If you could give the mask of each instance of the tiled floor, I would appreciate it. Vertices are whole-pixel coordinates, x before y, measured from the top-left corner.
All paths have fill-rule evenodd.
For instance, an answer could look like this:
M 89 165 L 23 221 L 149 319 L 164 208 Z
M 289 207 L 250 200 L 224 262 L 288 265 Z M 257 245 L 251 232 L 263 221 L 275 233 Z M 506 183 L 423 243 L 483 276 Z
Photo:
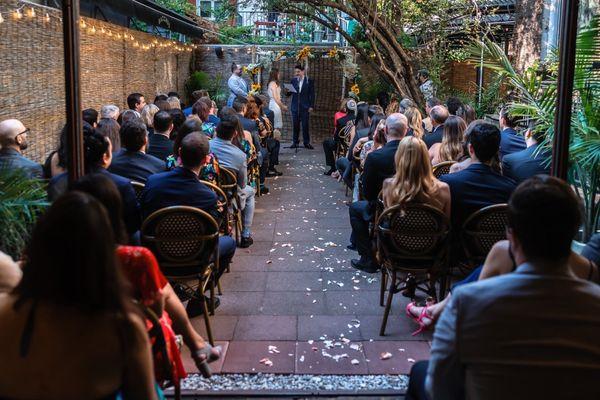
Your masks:
M 323 176 L 323 151 L 301 149 L 297 155 L 288 150 L 282 150 L 280 169 L 285 175 L 266 181 L 272 193 L 258 198 L 253 233 L 256 243 L 248 249 L 238 249 L 229 274 L 223 274 L 221 304 L 212 320 L 214 337 L 225 347 L 224 361 L 212 366 L 216 373 L 252 373 L 256 372 L 314 374 L 407 374 L 414 360 L 428 358 L 430 334 L 410 335 L 418 326 L 403 314 L 407 300 L 400 295 L 395 296 L 385 336 L 378 336 L 383 310 L 379 305 L 380 275 L 359 272 L 351 268 L 349 260 L 358 254 L 346 249 L 350 232 L 344 187 L 330 177 Z M 193 320 L 194 325 L 204 335 L 204 324 L 201 317 Z M 184 351 L 185 363 L 194 372 L 193 364 Z M 381 354 L 391 353 L 391 358 L 382 361 Z M 265 366 L 265 357 L 273 363 Z

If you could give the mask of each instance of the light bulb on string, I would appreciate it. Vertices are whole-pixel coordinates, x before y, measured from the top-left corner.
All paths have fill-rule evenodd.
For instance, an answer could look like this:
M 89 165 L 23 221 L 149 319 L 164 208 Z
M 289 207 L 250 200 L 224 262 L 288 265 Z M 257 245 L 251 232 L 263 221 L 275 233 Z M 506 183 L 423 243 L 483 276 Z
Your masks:
M 1 13 L 0 14 L 0 24 L 4 22 L 4 19 Z
M 47 13 L 46 13 L 44 18 L 45 22 L 50 22 L 50 15 Z
M 104 33 L 102 34 L 106 33 L 106 31 L 104 27 L 101 28 L 101 33 Z
M 28 15 L 30 18 L 34 18 L 36 15 L 35 9 L 32 7 L 30 7 L 28 14 Z
M 23 16 L 23 15 L 20 9 L 16 9 L 18 10 L 15 10 L 14 14 L 14 18 L 18 20 L 22 18 Z

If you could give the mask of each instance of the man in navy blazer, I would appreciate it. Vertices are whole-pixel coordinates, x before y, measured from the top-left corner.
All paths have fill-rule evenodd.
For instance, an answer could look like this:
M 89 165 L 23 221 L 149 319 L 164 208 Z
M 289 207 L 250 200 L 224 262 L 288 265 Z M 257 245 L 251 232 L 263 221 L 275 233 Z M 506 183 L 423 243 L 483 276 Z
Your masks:
M 292 93 L 291 109 L 293 121 L 293 145 L 289 148 L 295 148 L 299 147 L 299 137 L 300 125 L 302 125 L 303 143 L 305 148 L 314 149 L 310 143 L 309 124 L 309 117 L 314 108 L 315 96 L 313 81 L 305 76 L 305 67 L 299 64 L 295 66 L 295 77 L 290 81 L 297 93 Z
M 454 227 L 460 227 L 472 213 L 484 207 L 495 204 L 506 203 L 516 186 L 515 181 L 499 174 L 491 168 L 491 163 L 498 151 L 500 143 L 500 133 L 497 127 L 491 124 L 483 122 L 479 122 L 471 126 L 468 148 L 472 162 L 470 166 L 463 170 L 452 174 L 443 175 L 440 180 L 447 183 L 450 187 L 451 195 L 451 219 Z
M 122 149 L 117 152 L 113 157 L 109 170 L 111 172 L 137 182 L 145 183 L 148 177 L 151 175 L 165 170 L 165 162 L 151 155 L 144 153 L 148 143 L 148 134 L 145 124 L 138 120 L 133 120 L 124 124 L 120 129 L 120 134 L 122 145 Z
M 408 122 L 405 116 L 399 113 L 393 113 L 386 120 L 385 133 L 387 142 L 385 146 L 369 154 L 365 161 L 363 172 L 361 176 L 363 193 L 366 200 L 355 202 L 350 205 L 349 212 L 352 229 L 351 243 L 356 246 L 361 260 L 351 260 L 351 264 L 354 268 L 371 273 L 377 272 L 378 268 L 373 258 L 369 233 L 369 224 L 372 219 L 375 203 L 383 185 L 384 180 L 394 175 L 396 170 L 395 165 L 395 154 L 399 144 L 406 134 L 408 126 Z
M 500 159 L 509 154 L 521 151 L 526 149 L 526 143 L 524 137 L 516 132 L 515 128 L 516 126 L 516 122 L 514 118 L 512 118 L 506 109 L 502 109 L 500 112 L 499 122 L 501 130 L 500 155 Z
M 425 134 L 423 140 L 426 144 L 429 149 L 433 144 L 442 142 L 444 126 L 444 124 L 449 115 L 447 108 L 441 105 L 437 105 L 431 109 L 429 114 L 432 125 L 432 129 L 431 133 Z
M 550 170 L 550 162 L 551 154 L 549 150 L 543 150 L 539 149 L 539 144 L 543 139 L 543 135 L 533 131 L 533 126 L 525 132 L 527 148 L 518 152 L 506 155 L 502 160 L 502 169 L 503 175 L 516 181 L 518 184 L 527 179 L 533 176 L 541 174 L 549 174 Z
M 174 127 L 173 123 L 173 119 L 167 111 L 160 111 L 155 114 L 153 121 L 154 131 L 148 138 L 148 148 L 147 153 L 165 162 L 166 162 L 167 157 L 173 154 L 173 141 L 170 140 L 170 135 Z

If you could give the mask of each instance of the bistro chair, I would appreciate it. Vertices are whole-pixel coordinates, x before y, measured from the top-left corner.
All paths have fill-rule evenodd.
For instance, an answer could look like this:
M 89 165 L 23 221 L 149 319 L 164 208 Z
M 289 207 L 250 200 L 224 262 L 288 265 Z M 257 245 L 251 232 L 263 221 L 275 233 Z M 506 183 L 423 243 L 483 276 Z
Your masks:
M 476 267 L 483 264 L 489 252 L 496 242 L 506 239 L 507 213 L 508 208 L 507 204 L 498 204 L 482 208 L 469 216 L 463 225 L 460 234 L 461 243 L 464 253 L 466 261 L 466 265 L 470 268 Z
M 131 184 L 135 192 L 136 197 L 138 202 L 141 202 L 141 199 L 143 191 L 145 188 L 145 184 L 135 181 L 131 181 Z
M 450 229 L 448 218 L 437 208 L 423 204 L 409 204 L 404 206 L 396 205 L 385 210 L 379 217 L 376 224 L 376 229 L 378 257 L 382 270 L 382 276 L 380 292 L 380 304 L 383 305 L 384 295 L 389 281 L 389 286 L 387 299 L 380 331 L 380 336 L 384 336 L 388 317 L 391 309 L 393 295 L 406 289 L 405 280 L 399 279 L 398 274 L 411 274 L 421 279 L 417 283 L 417 288 L 435 297 L 435 281 L 445 273 L 445 266 L 447 258 L 447 240 Z M 419 285 L 425 283 L 425 287 Z
M 451 166 L 457 162 L 455 161 L 444 161 L 433 166 L 433 170 L 432 171 L 434 176 L 439 179 L 440 177 L 444 175 L 449 174 Z
M 239 245 L 242 228 L 242 220 L 240 200 L 238 194 L 238 186 L 236 174 L 233 170 L 220 166 L 221 172 L 220 177 L 221 181 L 219 186 L 226 195 L 228 208 L 228 219 L 227 223 L 235 232 L 235 238 L 237 245 Z
M 356 129 L 353 122 L 348 122 L 340 131 L 338 134 L 338 140 L 336 141 L 337 145 L 336 150 L 336 161 L 340 157 L 346 156 L 350 145 L 350 141 L 352 136 L 352 132 Z
M 205 291 L 209 288 L 211 297 L 210 306 L 211 315 L 214 314 L 214 291 L 216 274 L 219 269 L 219 259 L 218 248 L 219 228 L 217 223 L 211 215 L 195 207 L 181 206 L 174 206 L 161 209 L 156 211 L 146 218 L 142 225 L 141 232 L 142 245 L 149 248 L 156 257 L 162 272 L 172 284 L 177 293 L 181 295 L 183 301 L 193 298 L 200 300 L 204 311 L 204 318 L 209 341 L 214 346 L 214 342 L 210 324 L 208 309 L 204 295 Z M 198 280 L 197 289 L 187 283 Z

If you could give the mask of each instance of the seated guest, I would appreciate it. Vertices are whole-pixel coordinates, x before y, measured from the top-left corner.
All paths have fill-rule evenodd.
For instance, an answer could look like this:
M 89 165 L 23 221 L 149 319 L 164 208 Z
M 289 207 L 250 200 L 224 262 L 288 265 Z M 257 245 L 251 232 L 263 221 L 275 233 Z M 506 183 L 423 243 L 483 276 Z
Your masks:
M 357 108 L 356 117 L 354 122 L 355 128 L 356 126 L 356 131 L 367 129 L 367 133 L 370 126 L 369 111 L 369 104 L 366 102 L 360 102 L 357 104 Z
M 180 128 L 173 142 L 173 154 L 167 157 L 166 164 L 166 169 L 170 170 L 183 165 L 180 156 L 181 144 L 184 138 L 191 133 L 196 132 L 202 132 L 202 124 L 198 118 L 188 118 Z M 202 180 L 217 184 L 219 181 L 219 163 L 215 155 L 211 152 L 209 152 L 204 159 L 200 168 L 199 178 Z
M 148 104 L 142 109 L 141 116 L 141 121 L 145 124 L 147 128 L 148 134 L 152 134 L 154 132 L 153 123 L 155 114 L 160 111 L 156 105 L 152 104 Z
M 343 114 L 339 111 L 335 114 L 337 117 L 334 123 L 334 134 L 332 138 L 328 138 L 323 141 L 323 146 L 325 154 L 326 164 L 330 169 L 323 174 L 327 175 L 332 175 L 336 170 L 336 162 L 335 153 L 338 145 L 341 139 L 339 137 L 340 132 L 349 124 L 353 124 L 357 107 L 355 100 L 351 99 L 345 99 L 345 109 Z
M 345 183 L 349 188 L 353 188 L 352 173 L 352 166 L 353 158 L 352 151 L 357 142 L 360 138 L 367 137 L 369 133 L 371 125 L 370 126 L 371 119 L 369 115 L 369 105 L 365 102 L 360 102 L 357 106 L 357 112 L 353 129 L 350 129 L 349 134 L 350 134 L 348 142 L 350 144 L 347 150 L 346 154 L 336 160 L 336 168 Z
M 180 109 L 176 108 L 172 109 L 169 102 L 165 99 L 163 100 L 157 100 L 153 103 L 159 108 L 159 111 L 166 111 L 177 110 L 181 111 Z
M 165 162 L 145 152 L 148 142 L 148 137 L 145 124 L 138 121 L 132 121 L 121 127 L 120 133 L 123 146 L 121 150 L 113 155 L 112 161 L 109 167 L 109 171 L 113 173 L 127 178 L 136 182 L 145 183 L 149 176 L 165 170 Z
M 183 110 L 183 112 L 186 118 L 192 114 L 192 108 L 193 106 L 200 98 L 205 97 L 209 97 L 208 92 L 205 90 L 196 90 L 192 92 L 192 94 L 191 105 Z
M 18 264 L 13 261 L 12 257 L 0 251 L 0 293 L 7 293 L 12 291 L 17 285 L 21 279 L 22 275 L 22 271 Z
M 262 140 L 262 144 L 266 149 L 269 155 L 267 177 L 281 176 L 283 174 L 276 169 L 276 165 L 279 165 L 279 157 L 281 145 L 278 137 L 275 137 L 274 126 L 273 128 L 274 115 L 273 111 L 269 109 L 269 99 L 264 95 L 258 95 L 254 97 L 257 99 L 257 104 L 259 107 L 259 128 L 262 127 L 267 130 L 267 133 Z
M 440 143 L 434 143 L 429 150 L 429 154 L 432 165 L 435 165 L 445 161 L 459 161 L 463 154 L 463 145 L 464 133 L 467 126 L 462 118 L 452 115 L 450 115 L 446 120 L 444 124 L 442 142 Z
M 169 103 L 170 109 L 181 109 L 181 104 L 179 98 L 175 96 L 170 96 L 165 100 Z
M 503 108 L 500 112 L 499 121 L 501 132 L 500 152 L 499 155 L 501 161 L 505 155 L 525 150 L 527 146 L 524 137 L 515 131 L 516 123 L 516 119 L 510 115 L 507 109 Z
M 598 398 L 600 394 L 598 384 L 600 344 L 598 337 L 600 326 L 600 286 L 574 277 L 570 271 L 568 262 L 571 251 L 571 243 L 581 224 L 580 205 L 575 194 L 568 185 L 559 179 L 545 176 L 531 178 L 520 185 L 510 199 L 508 214 L 508 238 L 517 269 L 513 273 L 462 286 L 455 290 L 436 327 L 425 385 L 429 398 L 464 398 L 497 399 L 554 398 Z
M 424 136 L 423 139 L 429 149 L 436 143 L 441 143 L 443 136 L 443 127 L 445 122 L 449 115 L 447 109 L 443 106 L 439 105 L 432 108 L 429 115 L 431 120 L 432 126 L 432 131 Z
M 549 174 L 550 170 L 550 164 L 551 150 L 539 149 L 539 145 L 543 139 L 544 133 L 535 131 L 535 127 L 532 123 L 525 133 L 527 149 L 508 154 L 502 158 L 502 171 L 503 175 L 512 179 L 519 183 L 535 175 L 542 174 Z
M 475 109 L 470 105 L 465 103 L 461 106 L 457 112 L 457 116 L 461 117 L 466 122 L 467 126 L 472 122 L 477 119 L 477 117 Z
M 216 115 L 218 115 L 218 109 L 217 105 L 215 101 L 211 100 L 211 107 L 209 115 L 208 121 L 214 125 L 217 126 L 220 121 L 220 118 Z M 211 98 L 207 97 L 205 97 L 209 99 Z
M 166 94 L 162 93 L 156 95 L 154 100 L 153 103 L 156 104 L 158 102 L 163 101 L 167 101 L 168 97 Z
M 186 120 L 186 118 L 183 113 L 180 109 L 175 109 L 171 110 L 167 110 L 172 119 L 173 123 L 173 129 L 171 133 L 171 140 L 175 140 L 174 136 Z
M 259 168 L 260 195 L 269 193 L 269 189 L 264 185 L 266 174 L 268 170 L 269 153 L 267 149 L 260 144 L 267 131 L 260 126 L 259 113 L 259 108 L 255 100 L 254 96 L 248 96 L 248 98 L 237 97 L 234 102 L 233 108 L 238 112 L 240 121 L 244 129 L 252 134 L 252 142 L 257 152 L 257 161 Z M 243 114 L 238 110 L 243 109 Z
M 82 112 L 82 119 L 93 127 L 95 128 L 97 124 L 98 120 L 98 113 L 95 109 L 91 108 L 87 108 L 89 109 L 84 109 Z
M 129 110 L 124 110 L 119 116 L 117 120 L 117 122 L 120 126 L 130 121 L 135 120 L 141 120 L 141 115 L 137 111 L 127 109 Z
M 172 98 L 176 98 L 179 103 L 180 107 L 179 108 L 181 109 L 186 108 L 181 100 L 181 96 L 175 91 L 169 91 L 167 94 L 167 101 L 169 101 L 169 98 L 174 97 Z
M 55 150 L 51 151 L 48 155 L 43 165 L 43 177 L 46 179 L 50 179 L 55 176 L 59 175 L 67 170 L 67 140 L 66 124 L 61 131 L 59 139 L 59 147 Z
M 407 132 L 407 136 L 413 136 L 419 139 L 422 139 L 424 134 L 424 125 L 422 119 L 421 113 L 417 107 L 409 107 L 404 113 L 407 118 L 409 127 Z
M 240 247 L 246 248 L 252 245 L 253 241 L 250 231 L 254 215 L 255 199 L 255 190 L 248 184 L 247 173 L 247 162 L 245 153 L 232 143 L 239 121 L 237 116 L 228 115 L 224 115 L 220 123 L 217 127 L 217 137 L 210 141 L 210 151 L 218 157 L 221 166 L 232 169 L 237 175 L 238 192 L 240 199 L 242 211 L 242 235 Z
M 459 98 L 452 96 L 447 99 L 446 103 L 446 107 L 448 111 L 449 115 L 457 115 L 457 114 L 463 105 L 462 101 Z
M 168 156 L 172 154 L 173 146 L 173 141 L 170 140 L 170 135 L 174 128 L 172 116 L 167 112 L 161 111 L 155 114 L 153 123 L 154 125 L 154 133 L 148 136 L 148 140 L 149 144 L 147 153 L 161 160 L 166 161 Z
M 398 109 L 398 112 L 403 114 L 410 108 L 415 106 L 414 102 L 410 99 L 409 98 L 405 98 L 400 101 Z
M 394 113 L 386 118 L 385 135 L 387 139 L 387 144 L 378 150 L 372 152 L 367 156 L 361 177 L 363 195 L 366 200 L 355 202 L 350 205 L 349 212 L 352 229 L 351 245 L 355 245 L 360 256 L 360 260 L 351 260 L 352 267 L 370 273 L 378 272 L 378 268 L 373 257 L 369 235 L 369 224 L 372 219 L 374 209 L 379 193 L 382 188 L 384 180 L 395 174 L 395 155 L 400 142 L 406 134 L 408 122 L 405 116 L 399 113 Z
M 28 134 L 31 130 L 27 128 L 19 120 L 13 119 L 9 119 L 0 122 L 0 168 L 15 169 L 20 169 L 28 178 L 42 178 L 43 172 L 41 165 L 25 157 L 22 153 L 28 146 Z
M 375 129 L 373 133 L 369 135 L 373 139 L 364 143 L 364 144 L 360 150 L 360 163 L 362 168 L 364 168 L 364 164 L 368 155 L 373 151 L 377 150 L 381 148 L 386 145 L 387 141 L 386 142 L 385 130 L 386 120 L 387 119 L 383 118 L 376 123 Z M 361 144 L 358 142 L 357 146 Z
M 497 127 L 488 123 L 476 124 L 470 132 L 468 149 L 471 160 L 470 166 L 463 170 L 452 174 L 443 175 L 440 180 L 449 184 L 452 198 L 452 222 L 455 227 L 460 227 L 467 217 L 476 211 L 484 207 L 495 204 L 506 203 L 517 184 L 513 180 L 503 176 L 493 170 L 491 164 L 498 152 L 500 141 L 500 133 Z
M 147 103 L 146 104 L 145 97 L 140 93 L 131 93 L 127 98 L 127 104 L 130 110 L 132 110 L 136 112 L 137 117 L 140 117 L 142 111 L 144 107 Z
M 426 146 L 423 141 L 413 136 L 400 140 L 395 156 L 396 173 L 393 177 L 385 179 L 383 183 L 382 195 L 385 208 L 399 205 L 404 206 L 410 203 L 431 205 L 450 217 L 450 190 L 447 184 L 440 181 L 433 176 L 431 164 Z
M 58 199 L 39 219 L 34 229 L 24 257 L 23 278 L 12 293 L 0 295 L 0 392 L 4 398 L 19 399 L 113 399 L 119 397 L 137 399 L 158 399 L 154 380 L 151 347 L 144 322 L 133 307 L 115 256 L 115 240 L 106 209 L 95 198 L 80 192 L 71 192 Z M 35 376 L 35 380 L 23 385 L 23 377 Z
M 437 98 L 435 97 L 431 97 L 426 101 L 425 105 L 426 117 L 423 121 L 423 122 L 425 133 L 431 133 L 433 129 L 432 123 L 430 115 L 431 109 L 436 106 L 442 105 L 441 101 Z
M 109 139 L 94 131 L 92 127 L 87 122 L 84 126 L 84 165 L 86 173 L 97 173 L 106 174 L 115 184 L 119 190 L 123 203 L 123 218 L 125 222 L 128 234 L 132 235 L 139 230 L 141 223 L 139 205 L 133 188 L 130 179 L 112 173 L 107 170 L 112 162 L 112 146 Z M 68 179 L 67 172 L 66 172 L 51 178 L 48 188 L 48 197 L 51 201 L 55 201 L 58 197 L 66 192 L 68 188 Z
M 121 127 L 117 121 L 111 118 L 101 118 L 97 125 L 95 129 L 96 132 L 106 137 L 111 141 L 112 148 L 113 154 L 121 150 L 121 146 L 120 129 Z
M 206 101 L 198 100 L 193 106 L 192 116 L 193 115 L 197 116 L 200 120 L 202 124 L 201 131 L 209 138 L 213 138 L 216 126 L 211 123 L 208 120 L 210 109 L 210 105 L 208 105 Z
M 100 114 L 100 118 L 111 118 L 115 120 L 115 122 L 118 118 L 120 113 L 119 107 L 115 105 L 103 105 L 101 108 Z

